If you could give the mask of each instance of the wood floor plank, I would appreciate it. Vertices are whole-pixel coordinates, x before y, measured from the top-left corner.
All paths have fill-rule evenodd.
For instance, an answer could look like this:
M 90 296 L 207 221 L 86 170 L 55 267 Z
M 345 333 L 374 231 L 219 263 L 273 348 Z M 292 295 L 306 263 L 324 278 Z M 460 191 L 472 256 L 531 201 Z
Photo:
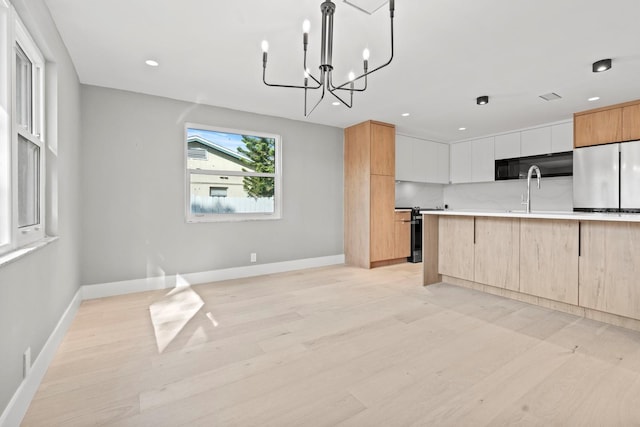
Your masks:
M 98 299 L 83 302 L 22 422 L 26 426 L 56 425 L 161 426 L 197 425 L 272 426 L 383 426 L 604 425 L 635 425 L 640 417 L 636 396 L 640 395 L 640 333 L 446 283 L 422 287 L 421 264 L 401 264 L 369 270 L 336 266 Z

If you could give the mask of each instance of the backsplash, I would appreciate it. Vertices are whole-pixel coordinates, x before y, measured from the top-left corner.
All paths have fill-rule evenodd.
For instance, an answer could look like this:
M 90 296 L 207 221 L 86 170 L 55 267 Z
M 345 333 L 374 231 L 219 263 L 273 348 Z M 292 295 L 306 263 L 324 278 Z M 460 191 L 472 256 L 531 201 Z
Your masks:
M 443 192 L 444 185 L 440 184 L 431 184 L 411 182 L 406 182 L 397 182 L 395 188 L 395 207 L 409 207 L 418 206 L 424 208 L 432 208 L 444 205 Z
M 450 209 L 520 210 L 525 208 L 521 203 L 521 195 L 526 193 L 527 184 L 525 179 L 520 180 L 488 182 L 484 183 L 454 184 L 446 185 L 443 190 L 444 198 L 444 203 L 448 204 Z M 541 189 L 537 188 L 535 178 L 531 182 L 531 210 L 573 211 L 573 181 L 572 177 L 543 178 L 541 182 Z M 399 188 L 396 184 L 396 193 Z

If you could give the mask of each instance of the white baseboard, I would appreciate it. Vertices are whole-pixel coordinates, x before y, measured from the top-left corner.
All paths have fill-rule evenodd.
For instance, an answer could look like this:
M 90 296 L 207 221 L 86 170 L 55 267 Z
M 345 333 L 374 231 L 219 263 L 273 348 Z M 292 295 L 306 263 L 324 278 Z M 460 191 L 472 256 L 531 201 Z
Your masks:
M 76 293 L 33 364 L 30 372 L 20 385 L 6 408 L 0 416 L 0 427 L 15 427 L 19 426 L 57 350 L 77 312 L 82 300 L 92 299 L 157 289 L 162 289 L 180 286 L 270 274 L 340 264 L 344 264 L 345 255 L 339 255 L 272 263 L 186 274 L 124 281 L 82 286 Z
M 345 260 L 344 254 L 338 255 L 303 259 L 265 264 L 261 264 L 202 272 L 181 274 L 130 280 L 82 286 L 82 298 L 85 300 L 145 291 L 159 289 L 173 288 L 179 286 L 204 283 L 263 275 L 340 264 L 344 264 Z
M 60 319 L 37 357 L 32 365 L 31 369 L 14 394 L 12 398 L 0 417 L 0 427 L 15 427 L 19 426 L 48 368 L 56 353 L 58 348 L 77 312 L 82 300 L 82 291 L 78 290 Z

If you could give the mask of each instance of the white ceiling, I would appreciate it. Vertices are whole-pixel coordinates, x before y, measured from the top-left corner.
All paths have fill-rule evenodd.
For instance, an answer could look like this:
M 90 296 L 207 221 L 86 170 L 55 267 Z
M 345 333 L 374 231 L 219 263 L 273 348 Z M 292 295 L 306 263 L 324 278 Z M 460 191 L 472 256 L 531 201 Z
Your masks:
M 319 64 L 320 0 L 45 0 L 73 59 L 82 83 L 126 90 L 341 127 L 369 119 L 395 123 L 401 133 L 441 141 L 454 141 L 572 118 L 573 112 L 640 98 L 640 0 L 396 0 L 395 27 L 396 53 L 392 65 L 371 75 L 367 92 L 355 95 L 354 108 L 334 107 L 327 98 L 307 120 L 303 115 L 303 93 L 297 90 L 266 87 L 262 82 L 261 40 L 266 39 L 270 42 L 268 79 L 280 83 L 302 84 L 302 20 L 311 19 L 309 62 L 313 72 Z M 386 5 L 370 16 L 340 0 L 336 0 L 334 51 L 335 80 L 344 80 L 349 71 L 361 69 L 361 52 L 365 46 L 371 50 L 370 69 L 385 61 L 389 50 L 388 9 Z M 613 58 L 613 69 L 603 73 L 591 73 L 591 63 L 602 58 Z M 537 96 L 554 91 L 564 98 L 548 103 Z M 490 104 L 477 107 L 475 97 L 489 94 Z M 143 63 L 148 58 L 158 59 L 161 67 L 151 68 Z M 601 101 L 587 102 L 590 96 L 601 96 Z

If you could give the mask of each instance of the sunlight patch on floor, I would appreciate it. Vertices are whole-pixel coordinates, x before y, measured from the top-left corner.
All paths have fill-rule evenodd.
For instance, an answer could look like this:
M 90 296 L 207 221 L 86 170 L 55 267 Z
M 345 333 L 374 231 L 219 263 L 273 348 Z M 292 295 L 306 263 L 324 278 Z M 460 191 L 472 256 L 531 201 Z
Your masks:
M 149 309 L 159 353 L 162 353 L 173 340 L 177 337 L 187 324 L 198 312 L 204 305 L 204 301 L 189 285 L 183 278 L 177 276 L 176 288 L 172 289 L 163 299 L 150 305 Z

